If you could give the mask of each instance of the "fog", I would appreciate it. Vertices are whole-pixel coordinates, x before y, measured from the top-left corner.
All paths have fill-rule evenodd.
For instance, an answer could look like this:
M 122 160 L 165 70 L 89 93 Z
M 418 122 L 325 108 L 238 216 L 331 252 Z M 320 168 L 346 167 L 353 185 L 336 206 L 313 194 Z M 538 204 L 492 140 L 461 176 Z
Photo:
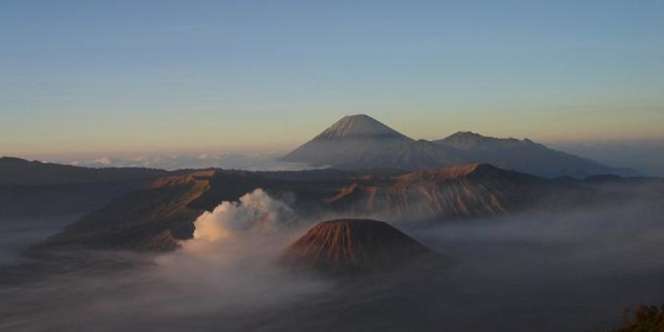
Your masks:
M 10 264 L 16 264 L 25 259 L 21 254 L 29 245 L 45 239 L 49 236 L 61 231 L 64 227 L 80 218 L 81 214 L 74 214 L 54 217 L 26 217 L 18 218 L 8 217 L 0 218 L 0 266 Z
M 622 140 L 606 141 L 584 142 L 565 142 L 551 143 L 551 147 L 573 154 L 583 156 L 614 167 L 626 168 L 630 168 L 644 175 L 651 176 L 664 176 L 664 139 L 652 139 L 650 140 Z
M 173 154 L 100 156 L 86 158 L 70 159 L 58 159 L 55 161 L 78 166 L 99 168 L 112 167 L 138 167 L 155 168 L 168 170 L 212 168 L 237 169 L 255 171 L 300 170 L 313 169 L 317 168 L 301 163 L 285 162 L 278 159 L 285 154 L 280 152 L 278 153 L 225 153 Z
M 577 210 L 559 214 L 532 214 L 498 218 L 436 223 L 432 225 L 395 224 L 402 230 L 453 262 L 450 266 L 422 274 L 374 275 L 351 279 L 334 279 L 288 271 L 276 263 L 283 248 L 305 231 L 309 224 L 297 216 L 290 202 L 273 198 L 261 189 L 244 196 L 239 202 L 222 202 L 217 208 L 195 220 L 196 231 L 194 239 L 184 242 L 178 251 L 161 255 L 143 255 L 127 253 L 99 253 L 104 259 L 131 263 L 132 267 L 120 269 L 91 266 L 72 272 L 47 276 L 37 281 L 0 285 L 0 330 L 23 331 L 117 331 L 139 331 L 148 330 L 177 331 L 212 330 L 235 331 L 314 330 L 318 331 L 365 330 L 554 331 L 601 331 L 621 324 L 624 308 L 639 304 L 664 304 L 664 266 L 662 209 L 655 204 L 633 202 L 590 210 Z
M 90 331 L 141 330 L 145 327 L 167 330 L 190 330 L 195 326 L 209 326 L 211 319 L 229 324 L 236 329 L 241 329 L 243 318 L 253 322 L 252 313 L 295 302 L 329 289 L 331 282 L 306 275 L 295 275 L 276 264 L 280 251 L 304 228 L 296 224 L 295 214 L 286 203 L 272 198 L 259 189 L 245 195 L 237 202 L 223 202 L 211 212 L 202 214 L 194 223 L 196 227 L 193 240 L 183 241 L 180 251 L 161 255 L 142 255 L 128 252 L 104 253 L 65 253 L 68 259 L 77 254 L 89 260 L 89 255 L 97 255 L 94 264 L 68 273 L 50 276 L 36 282 L 20 283 L 2 283 L 0 295 L 4 299 L 0 307 L 0 329 L 33 331 L 68 330 Z M 114 266 L 123 267 L 119 272 Z

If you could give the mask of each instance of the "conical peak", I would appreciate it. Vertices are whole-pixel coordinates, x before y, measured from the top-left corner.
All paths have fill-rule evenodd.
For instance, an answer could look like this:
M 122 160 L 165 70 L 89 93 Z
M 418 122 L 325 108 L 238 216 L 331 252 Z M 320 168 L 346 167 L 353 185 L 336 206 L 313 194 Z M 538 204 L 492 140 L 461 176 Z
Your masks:
M 287 248 L 283 257 L 283 262 L 290 266 L 317 270 L 323 272 L 365 272 L 381 270 L 388 270 L 399 267 L 418 258 L 432 254 L 429 249 L 392 226 L 380 221 L 357 219 L 340 219 L 320 223 L 309 230 L 299 239 Z
M 384 138 L 388 137 L 395 138 L 401 138 L 408 139 L 406 136 L 400 133 L 377 120 L 365 114 L 357 114 L 343 117 L 319 135 L 318 138 L 324 138 L 328 139 L 335 138 L 364 138 L 369 137 Z

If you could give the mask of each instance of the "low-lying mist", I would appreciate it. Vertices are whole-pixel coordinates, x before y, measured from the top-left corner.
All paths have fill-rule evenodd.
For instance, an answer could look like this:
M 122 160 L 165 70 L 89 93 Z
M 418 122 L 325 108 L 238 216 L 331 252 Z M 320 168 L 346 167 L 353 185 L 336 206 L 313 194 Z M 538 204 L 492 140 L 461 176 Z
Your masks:
M 299 170 L 314 169 L 320 167 L 312 167 L 302 163 L 286 162 L 280 160 L 284 153 L 280 152 L 276 153 L 209 153 L 193 154 L 189 153 L 175 154 L 141 155 L 119 156 L 100 156 L 75 160 L 67 159 L 56 160 L 55 161 L 78 166 L 98 168 L 115 167 L 138 167 L 155 168 L 168 170 L 187 169 L 219 168 L 230 169 L 238 169 L 254 171 L 272 171 Z
M 195 222 L 194 239 L 184 242 L 177 252 L 153 256 L 125 253 L 112 253 L 116 260 L 132 261 L 138 267 L 113 271 L 94 267 L 71 273 L 51 276 L 36 282 L 0 286 L 0 330 L 25 331 L 65 330 L 70 331 L 141 331 L 145 330 L 182 331 L 366 330 L 553 331 L 585 331 L 606 330 L 622 323 L 623 309 L 638 304 L 664 304 L 664 268 L 662 208 L 654 204 L 632 203 L 556 214 L 534 214 L 418 226 L 408 223 L 396 224 L 400 229 L 454 262 L 451 266 L 424 274 L 405 276 L 377 275 L 338 280 L 294 273 L 275 263 L 284 248 L 307 229 L 310 223 L 297 214 L 288 199 L 276 199 L 260 189 L 244 196 L 237 202 L 222 202 L 214 211 L 201 215 Z
M 17 264 L 25 259 L 21 254 L 29 245 L 45 239 L 49 236 L 61 231 L 64 227 L 80 218 L 82 214 L 73 214 L 69 215 L 48 217 L 24 217 L 20 218 L 10 217 L 6 217 L 0 218 L 0 266 L 8 264 Z
M 135 267 L 129 270 L 113 271 L 103 267 L 86 269 L 48 278 L 36 283 L 12 285 L 1 289 L 0 296 L 9 300 L 0 305 L 0 329 L 33 331 L 60 330 L 102 331 L 155 329 L 166 330 L 194 330 L 198 327 L 212 328 L 218 324 L 221 329 L 241 329 L 246 324 L 255 323 L 252 315 L 264 310 L 302 300 L 329 289 L 330 282 L 305 275 L 295 275 L 276 264 L 282 248 L 301 230 L 295 223 L 295 214 L 285 202 L 273 199 L 260 189 L 245 195 L 237 202 L 222 202 L 214 211 L 201 215 L 194 223 L 196 228 L 193 239 L 181 243 L 181 249 L 168 254 L 147 256 L 128 252 L 104 253 L 100 260 L 128 263 Z

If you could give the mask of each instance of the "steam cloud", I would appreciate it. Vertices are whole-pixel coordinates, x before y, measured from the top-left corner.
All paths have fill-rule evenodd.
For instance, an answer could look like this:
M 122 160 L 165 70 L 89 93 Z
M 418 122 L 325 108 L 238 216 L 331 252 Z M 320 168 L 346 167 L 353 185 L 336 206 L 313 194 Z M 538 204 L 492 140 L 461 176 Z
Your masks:
M 283 202 L 272 198 L 263 189 L 258 189 L 241 197 L 239 202 L 223 202 L 211 212 L 206 212 L 194 222 L 195 230 L 193 235 L 195 240 L 205 240 L 211 242 L 222 240 L 240 232 L 267 233 L 272 233 L 294 224 L 295 215 L 292 209 Z
M 203 213 L 194 223 L 195 227 L 194 238 L 184 242 L 181 250 L 156 258 L 157 268 L 151 273 L 178 294 L 187 297 L 196 295 L 196 303 L 167 309 L 173 314 L 187 315 L 221 311 L 254 310 L 286 304 L 322 291 L 327 290 L 327 284 L 321 281 L 302 276 L 293 275 L 276 264 L 277 257 L 295 234 L 296 215 L 291 207 L 285 202 L 272 197 L 261 188 L 242 196 L 238 202 L 224 201 L 211 212 Z

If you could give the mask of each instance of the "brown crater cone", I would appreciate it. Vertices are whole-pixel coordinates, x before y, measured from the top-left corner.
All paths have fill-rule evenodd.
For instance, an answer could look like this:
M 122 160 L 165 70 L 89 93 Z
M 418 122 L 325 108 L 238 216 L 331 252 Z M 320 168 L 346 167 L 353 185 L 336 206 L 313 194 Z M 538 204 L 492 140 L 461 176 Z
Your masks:
M 385 222 L 361 219 L 342 219 L 323 222 L 313 227 L 304 235 L 287 248 L 282 258 L 282 262 L 291 267 L 309 269 L 325 272 L 361 272 L 394 270 L 415 259 L 431 255 L 431 251 L 423 245 Z

